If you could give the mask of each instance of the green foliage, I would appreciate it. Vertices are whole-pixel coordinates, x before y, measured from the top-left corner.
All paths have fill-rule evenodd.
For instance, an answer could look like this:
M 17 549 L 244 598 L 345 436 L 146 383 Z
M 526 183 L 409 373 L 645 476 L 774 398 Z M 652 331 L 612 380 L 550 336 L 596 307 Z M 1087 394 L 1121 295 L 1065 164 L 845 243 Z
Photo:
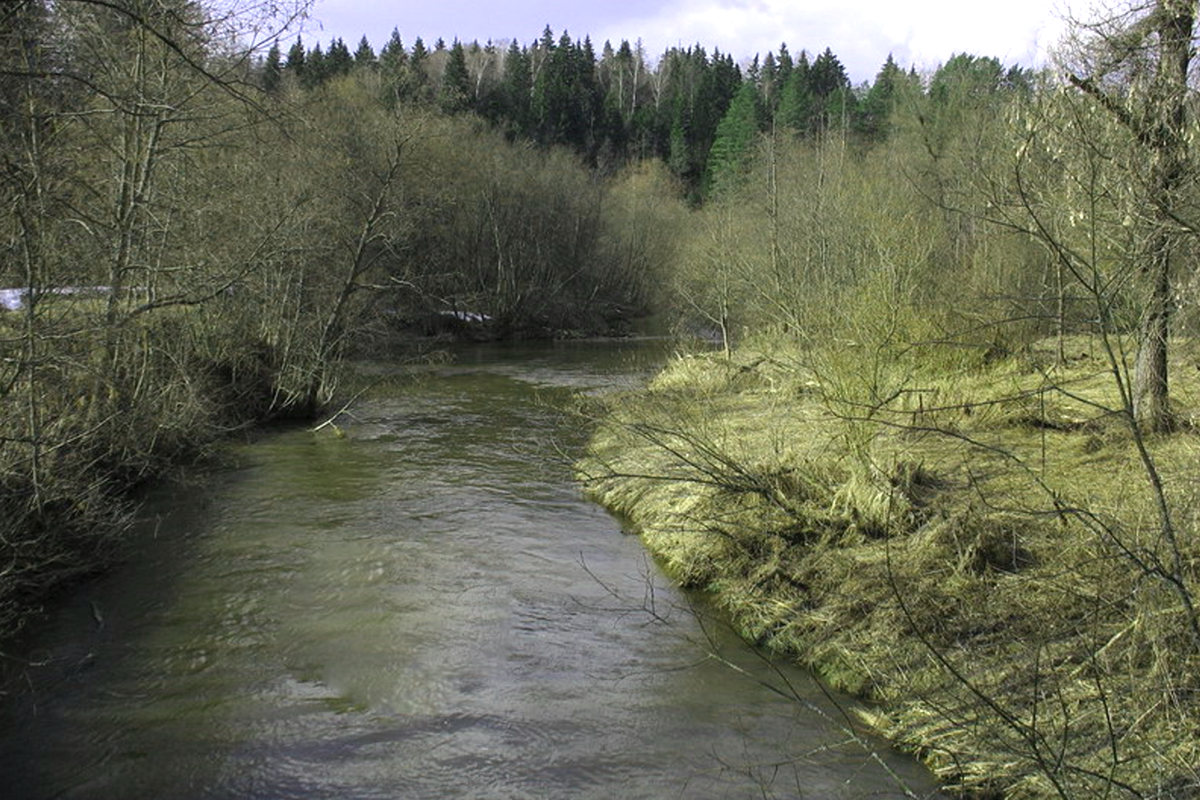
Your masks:
M 407 64 L 408 56 L 398 29 L 394 28 L 389 37 L 388 41 L 380 51 L 378 60 L 380 68 L 384 73 L 394 79 L 398 77 L 400 70 Z
M 830 48 L 826 48 L 813 62 L 807 76 L 810 89 L 815 96 L 823 99 L 828 98 L 838 92 L 849 88 L 849 79 L 841 62 L 833 53 Z
M 339 36 L 331 42 L 325 57 L 326 78 L 331 78 L 349 74 L 354 65 L 354 60 L 347 46 Z
M 306 55 L 303 68 L 299 73 L 302 86 L 307 89 L 314 89 L 321 85 L 329 76 L 329 70 L 325 54 L 318 42 Z
M 502 103 L 507 112 L 503 115 L 507 122 L 507 132 L 510 138 L 529 136 L 533 128 L 531 104 L 532 82 L 528 54 L 514 40 L 507 51 L 504 64 L 503 83 L 501 91 Z
M 803 135 L 812 132 L 816 126 L 818 101 L 811 89 L 808 78 L 809 70 L 805 56 L 802 52 L 800 64 L 792 72 L 790 77 L 782 88 L 776 119 L 795 133 Z
M 264 90 L 273 94 L 279 91 L 282 80 L 282 66 L 281 51 L 276 41 L 269 50 L 263 65 L 261 82 Z
M 715 196 L 731 190 L 740 184 L 746 176 L 754 154 L 754 147 L 758 136 L 759 102 L 758 92 L 752 84 L 744 83 L 718 126 L 715 139 L 709 155 L 707 171 L 705 178 L 705 191 L 708 196 Z
M 543 145 L 565 144 L 590 158 L 594 156 L 596 145 L 595 137 L 602 100 L 596 80 L 595 56 L 590 41 L 573 42 L 565 31 L 555 46 L 549 48 L 543 41 L 540 65 L 533 83 L 530 108 L 536 139 Z
M 858 124 L 859 130 L 870 140 L 877 141 L 886 137 L 890 130 L 890 118 L 905 89 L 906 75 L 889 54 L 862 102 L 861 114 Z
M 459 113 L 468 110 L 471 105 L 471 85 L 466 62 L 465 49 L 459 41 L 455 40 L 449 52 L 449 56 L 438 91 L 439 106 L 447 113 Z
M 575 149 L 587 163 L 610 171 L 637 159 L 660 158 L 673 170 L 690 200 L 697 202 L 708 193 L 710 176 L 725 167 L 709 163 L 718 128 L 745 82 L 758 94 L 758 131 L 789 130 L 803 137 L 833 132 L 860 137 L 864 142 L 880 142 L 892 131 L 888 120 L 895 114 L 898 86 L 914 85 L 923 94 L 914 73 L 905 73 L 890 59 L 872 87 L 853 91 L 843 65 L 828 47 L 812 61 L 804 50 L 794 59 L 786 44 L 759 60 L 745 77 L 731 55 L 697 46 L 669 48 L 653 63 L 641 49 L 623 40 L 617 48 L 607 41 L 598 59 L 589 39 L 575 40 L 565 32 L 557 37 L 548 25 L 538 40 L 524 47 L 515 39 L 502 51 L 490 44 L 442 43 L 431 55 L 419 38 L 408 55 L 396 30 L 375 60 L 365 40 L 351 58 L 336 39 L 325 50 L 295 51 L 296 76 L 303 72 L 305 59 L 312 64 L 301 84 L 310 90 L 346 71 L 345 64 L 379 65 L 383 94 L 397 102 L 432 104 L 449 113 L 475 112 L 514 139 L 527 139 L 544 146 L 564 145 Z M 1022 73 L 1010 71 L 1002 80 L 1012 86 Z M 717 161 L 727 157 L 719 147 Z
M 376 55 L 365 34 L 360 40 L 353 56 L 354 69 L 365 70 L 374 69 L 378 64 Z
M 299 79 L 303 76 L 306 58 L 306 52 L 299 36 L 289 49 L 285 66 L 286 71 L 297 79 Z

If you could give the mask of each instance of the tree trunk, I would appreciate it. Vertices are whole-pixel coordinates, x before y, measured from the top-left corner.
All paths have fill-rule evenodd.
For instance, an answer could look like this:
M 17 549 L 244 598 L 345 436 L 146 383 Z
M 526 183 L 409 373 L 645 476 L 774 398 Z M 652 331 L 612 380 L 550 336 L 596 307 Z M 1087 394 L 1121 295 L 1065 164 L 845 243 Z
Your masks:
M 1159 0 L 1154 13 L 1154 29 L 1158 35 L 1159 47 L 1157 70 L 1150 100 L 1153 117 L 1138 133 L 1149 146 L 1152 156 L 1150 185 L 1152 208 L 1143 269 L 1147 292 L 1138 342 L 1138 352 L 1133 383 L 1133 411 L 1139 425 L 1147 432 L 1162 432 L 1172 427 L 1168 398 L 1168 351 L 1171 303 L 1171 258 L 1175 224 L 1173 210 L 1185 170 L 1186 150 L 1188 75 L 1192 52 L 1192 33 L 1196 18 L 1196 0 Z
M 1147 278 L 1149 283 L 1139 334 L 1138 349 L 1132 388 L 1134 417 L 1145 432 L 1163 432 L 1171 427 L 1171 417 L 1168 400 L 1168 353 L 1171 281 L 1168 236 L 1154 236 L 1153 252 L 1148 254 Z

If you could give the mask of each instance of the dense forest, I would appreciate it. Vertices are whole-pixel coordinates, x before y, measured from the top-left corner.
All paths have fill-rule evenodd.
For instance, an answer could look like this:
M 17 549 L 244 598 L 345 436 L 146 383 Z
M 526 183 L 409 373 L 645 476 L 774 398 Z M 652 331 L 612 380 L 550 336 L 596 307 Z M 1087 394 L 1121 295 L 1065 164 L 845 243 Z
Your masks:
M 390 104 L 431 106 L 447 114 L 472 114 L 488 121 L 511 141 L 528 141 L 544 147 L 559 145 L 573 149 L 585 164 L 608 174 L 634 161 L 662 160 L 693 202 L 706 197 L 748 164 L 757 134 L 776 128 L 804 139 L 837 130 L 869 142 L 885 139 L 892 107 L 906 86 L 921 92 L 925 86 L 914 68 L 905 73 L 889 55 L 872 84 L 853 88 L 846 70 L 830 48 L 812 57 L 804 49 L 794 58 L 786 45 L 742 66 L 716 49 L 710 55 L 701 44 L 649 56 L 639 44 L 605 42 L 598 54 L 589 37 L 574 42 L 567 31 L 557 37 L 548 25 L 538 39 L 525 46 L 514 40 L 506 45 L 436 41 L 431 50 L 419 36 L 408 49 L 397 29 L 378 54 L 364 36 L 352 52 L 341 38 L 306 48 L 300 36 L 285 52 L 276 42 L 259 66 L 259 84 L 276 94 L 291 86 L 312 90 L 342 76 L 371 75 Z M 998 61 L 963 55 L 941 68 L 939 82 L 953 81 L 955 72 L 994 71 L 986 80 L 1009 88 L 1028 87 L 1032 75 L 1017 67 L 1003 69 Z
M 346 358 L 365 353 L 409 357 L 414 334 L 520 337 L 622 332 L 651 312 L 724 345 L 690 375 L 686 358 L 631 409 L 610 411 L 615 453 L 653 448 L 662 478 L 705 487 L 718 507 L 761 502 L 770 523 L 712 534 L 739 553 L 737 581 L 690 560 L 675 572 L 698 586 L 742 584 L 745 596 L 797 612 L 817 605 L 811 576 L 763 564 L 804 544 L 915 542 L 934 518 L 964 527 L 937 547 L 959 592 L 998 598 L 999 574 L 1067 599 L 1061 607 L 1016 596 L 990 619 L 939 628 L 965 601 L 939 584 L 942 617 L 878 595 L 893 551 L 870 550 L 869 564 L 837 568 L 879 579 L 863 596 L 905 618 L 911 644 L 961 691 L 948 700 L 930 683 L 898 689 L 879 676 L 842 681 L 877 698 L 925 690 L 937 724 L 895 722 L 898 737 L 942 762 L 946 778 L 979 793 L 1017 786 L 1016 796 L 1195 796 L 1195 699 L 1200 620 L 1195 593 L 1200 552 L 1187 464 L 1194 428 L 1197 200 L 1194 2 L 1139 2 L 1074 28 L 1052 67 L 1039 72 L 964 53 L 924 73 L 887 58 L 870 84 L 853 85 L 833 49 L 780 48 L 747 61 L 698 45 L 659 52 L 546 30 L 528 43 L 403 40 L 309 43 L 293 32 L 306 8 L 153 0 L 14 0 L 0 5 L 0 507 L 0 626 L 14 632 L 49 589 L 99 564 L 127 514 L 129 488 L 259 420 L 316 415 L 337 395 Z M 1054 637 L 1007 663 L 1037 664 L 1032 688 L 1007 673 L 989 684 L 952 657 L 1037 605 Z M 811 402 L 822 432 L 787 428 L 752 453 L 734 452 L 747 435 L 712 430 L 713 416 L 747 407 L 725 395 L 745 390 L 797 425 Z M 747 600 L 729 602 L 750 634 L 765 642 L 793 628 Z M 1131 721 L 1111 696 L 1119 674 L 1145 677 L 1128 696 L 1163 713 Z M 980 769 L 975 731 L 993 723 L 1003 744 Z M 1069 548 L 1035 547 L 1037 525 L 1072 532 Z M 620 456 L 610 454 L 589 480 L 621 484 Z M 953 469 L 934 440 L 975 448 Z M 971 501 L 939 508 L 930 498 L 953 484 Z M 813 660 L 828 676 L 852 660 L 840 642 L 837 659 Z M 1057 475 L 1045 467 L 1054 452 L 1078 454 Z M 1145 734 L 1174 726 L 1193 733 L 1168 741 Z M 820 456 L 788 449 L 823 436 Z M 1023 571 L 1033 565 L 1053 565 L 1056 578 Z M 1059 550 L 1079 557 L 1066 566 L 1047 555 Z M 912 556 L 926 577 L 941 568 Z M 792 648 L 821 649 L 797 633 Z M 1053 683 L 1059 666 L 1076 682 Z

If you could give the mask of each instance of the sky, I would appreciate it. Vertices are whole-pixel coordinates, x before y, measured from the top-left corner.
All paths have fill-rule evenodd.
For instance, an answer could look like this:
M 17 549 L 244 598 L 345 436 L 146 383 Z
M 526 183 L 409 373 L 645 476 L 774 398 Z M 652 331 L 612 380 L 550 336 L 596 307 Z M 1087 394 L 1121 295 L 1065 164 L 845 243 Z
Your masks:
M 1043 63 L 1046 49 L 1061 37 L 1060 3 L 1055 0 L 734 0 L 591 0 L 587 2 L 552 2 L 540 0 L 317 0 L 304 30 L 304 40 L 326 42 L 340 36 L 352 50 L 364 34 L 377 50 L 397 27 L 407 47 L 420 35 L 430 47 L 440 36 L 446 41 L 535 41 L 548 23 L 557 37 L 566 29 L 574 40 L 589 34 L 598 53 L 604 42 L 642 39 L 648 54 L 655 57 L 670 46 L 700 44 L 711 53 L 714 47 L 744 63 L 757 53 L 775 52 L 783 41 L 795 55 L 803 48 L 812 54 L 830 47 L 847 69 L 854 83 L 872 80 L 890 52 L 901 66 L 933 69 L 956 53 L 998 57 L 1005 63 L 1032 67 Z

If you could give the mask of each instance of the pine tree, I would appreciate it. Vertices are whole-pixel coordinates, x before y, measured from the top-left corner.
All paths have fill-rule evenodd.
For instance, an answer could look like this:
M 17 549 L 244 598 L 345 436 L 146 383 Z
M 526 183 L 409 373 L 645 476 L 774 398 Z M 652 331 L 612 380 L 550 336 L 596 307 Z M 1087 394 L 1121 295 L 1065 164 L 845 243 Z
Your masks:
M 952 102 L 960 102 L 968 98 L 980 98 L 993 94 L 1003 87 L 1006 72 L 997 58 L 975 56 L 962 53 L 952 55 L 950 59 L 936 71 L 930 83 L 929 98 L 936 104 L 946 105 Z
M 597 67 L 599 84 L 606 98 L 610 91 L 615 80 L 616 70 L 616 51 L 610 40 L 606 40 L 602 48 L 599 62 Z
M 764 107 L 772 112 L 777 102 L 776 88 L 778 77 L 778 69 L 774 54 L 769 51 L 763 60 L 758 83 L 760 95 L 763 100 Z
M 641 66 L 640 55 L 636 56 L 627 40 L 623 40 L 617 52 L 616 59 L 616 64 L 618 72 L 618 108 L 626 123 L 630 123 L 637 110 L 638 79 L 642 71 Z
M 551 27 L 547 24 L 544 29 L 538 44 L 538 48 L 546 55 L 552 52 L 555 48 L 555 39 Z
M 758 54 L 756 53 L 747 69 L 746 78 L 747 81 L 757 84 L 761 77 L 761 68 Z
M 534 81 L 532 97 L 532 113 L 538 141 L 543 144 L 580 144 L 577 91 L 583 89 L 578 84 L 577 65 L 580 59 L 568 33 L 564 31 L 558 42 L 549 52 L 541 66 Z M 544 49 L 546 45 L 544 36 L 539 46 Z
M 597 134 L 598 145 L 607 153 L 610 158 L 618 162 L 626 160 L 629 156 L 629 133 L 621 111 L 617 93 L 608 93 L 604 99 Z
M 415 41 L 411 53 L 411 63 L 414 65 L 420 64 L 423 68 L 429 54 L 422 38 L 418 36 Z
M 597 77 L 597 62 L 594 49 L 589 36 L 585 36 L 582 44 L 577 46 L 574 56 L 574 76 L 573 85 L 576 108 L 573 113 L 574 120 L 572 126 L 573 138 L 589 162 L 593 162 L 600 135 L 599 131 L 603 126 L 603 96 Z
M 388 40 L 378 53 L 377 67 L 381 76 L 381 82 L 387 102 L 392 103 L 404 96 L 408 59 L 408 55 L 405 49 L 398 29 L 394 28 Z
M 697 48 L 699 56 L 693 64 L 700 74 L 697 88 L 694 94 L 691 143 L 693 156 L 696 161 L 696 174 L 702 175 L 706 160 L 717 135 L 717 130 L 740 86 L 740 74 L 730 58 L 723 56 L 718 49 L 714 51 L 711 61 L 703 60 L 703 50 Z
M 628 118 L 626 114 L 626 100 L 627 88 L 633 88 L 632 69 L 632 51 L 627 41 L 622 42 L 618 51 L 606 40 L 598 70 L 597 91 L 602 94 L 599 128 L 597 136 L 610 159 L 623 160 L 628 157 L 629 137 Z

